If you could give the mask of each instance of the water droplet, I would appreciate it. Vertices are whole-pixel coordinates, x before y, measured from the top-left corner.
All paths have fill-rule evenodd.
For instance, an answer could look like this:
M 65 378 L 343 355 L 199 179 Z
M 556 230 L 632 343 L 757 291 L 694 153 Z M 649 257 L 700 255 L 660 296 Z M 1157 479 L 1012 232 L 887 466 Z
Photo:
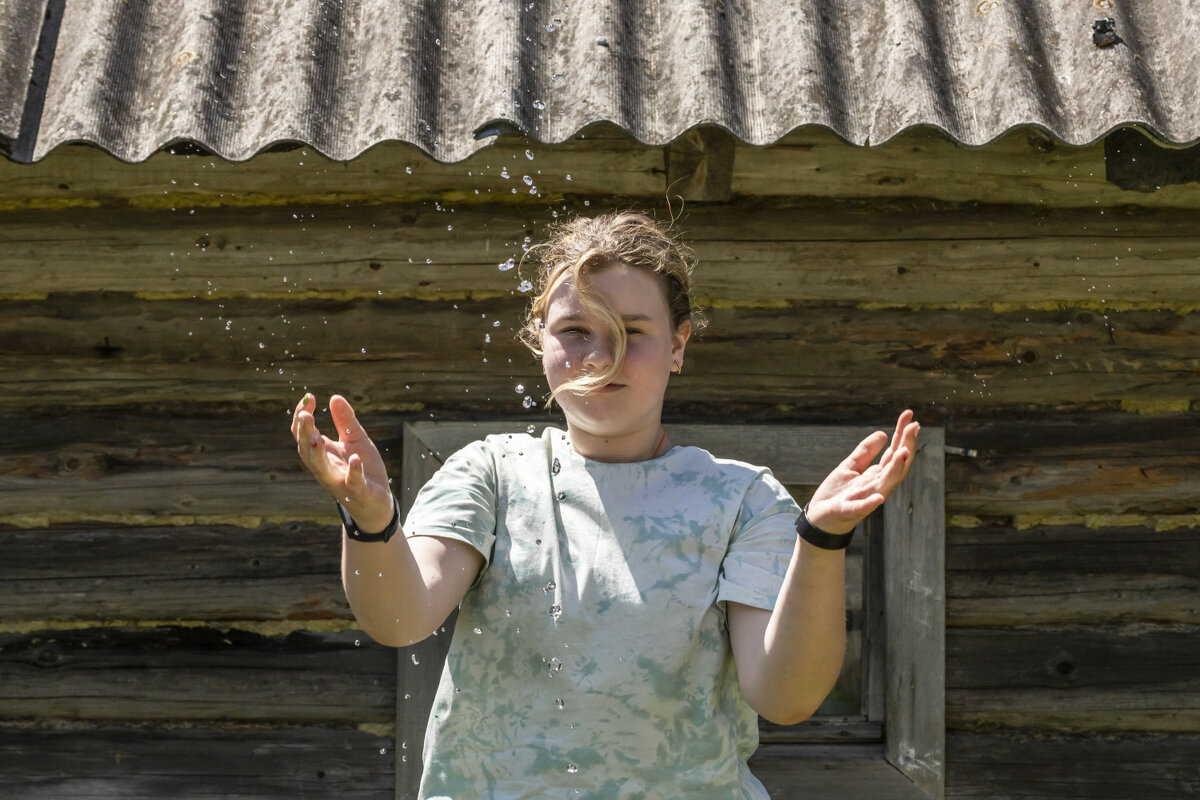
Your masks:
M 356 576 L 360 574 L 360 571 L 357 569 L 355 569 L 354 573 Z
M 493 322 L 493 327 L 494 327 L 498 328 L 501 324 L 499 320 L 497 320 Z
M 571 763 L 567 764 L 567 772 L 573 774 L 577 773 L 579 768 L 575 765 Z
M 419 659 L 418 654 L 414 653 L 412 654 L 411 655 L 411 662 L 415 665 L 419 665 Z
M 498 269 L 501 271 L 507 271 L 513 269 L 515 266 L 515 260 L 510 257 L 505 261 L 498 264 Z
M 558 710 L 562 710 L 566 707 L 563 698 L 556 698 L 555 703 Z
M 525 152 L 525 155 L 527 159 L 532 160 L 535 158 L 534 154 L 531 150 L 527 149 Z
M 412 170 L 411 166 L 407 166 L 406 165 L 405 170 L 407 174 L 412 174 Z
M 516 393 L 520 394 L 524 392 L 524 385 L 519 383 L 515 385 L 514 390 Z
M 547 593 L 553 591 L 556 587 L 556 583 L 554 580 L 550 580 L 544 587 L 543 591 Z
M 532 435 L 535 433 L 535 426 L 531 424 L 526 426 L 526 430 L 527 434 Z
M 552 474 L 558 475 L 561 470 L 561 464 L 558 458 L 554 458 L 552 466 Z
M 535 402 L 531 396 L 526 395 L 522 401 L 522 405 L 525 409 L 529 409 L 534 406 Z
M 566 499 L 566 493 L 561 491 L 557 493 L 557 498 L 560 502 Z
M 566 174 L 565 176 L 565 180 L 568 181 L 572 181 L 573 179 L 571 174 Z
M 557 620 L 561 616 L 562 612 L 561 605 L 557 604 L 552 604 L 550 608 L 550 614 L 553 618 Z
M 509 179 L 510 177 L 506 166 L 501 168 L 501 177 L 505 179 Z
M 540 110 L 545 110 L 546 106 L 545 102 L 541 100 L 537 100 L 535 99 L 532 104 L 535 109 Z
M 354 642 L 354 644 L 356 647 L 361 646 L 361 641 L 358 639 L 357 638 Z
M 523 181 L 526 185 L 533 185 L 533 179 L 530 175 L 525 175 L 521 177 Z
M 380 748 L 380 755 L 386 755 L 387 751 L 386 748 Z
M 482 634 L 482 630 L 480 627 L 476 626 L 473 630 L 475 634 L 480 635 Z
M 548 676 L 553 677 L 557 672 L 561 671 L 563 665 L 560 659 L 556 657 L 550 657 L 552 658 L 542 660 L 548 665 Z
M 526 279 L 521 281 L 517 288 L 520 293 L 526 293 L 533 289 L 533 285 L 530 281 Z

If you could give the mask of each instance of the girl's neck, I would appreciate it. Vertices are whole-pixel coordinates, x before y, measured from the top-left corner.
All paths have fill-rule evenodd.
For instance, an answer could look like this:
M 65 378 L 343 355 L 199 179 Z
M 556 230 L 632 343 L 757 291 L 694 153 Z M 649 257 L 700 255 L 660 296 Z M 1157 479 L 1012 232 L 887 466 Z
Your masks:
M 590 460 L 614 463 L 639 462 L 654 459 L 669 451 L 673 445 L 664 428 L 660 425 L 654 428 L 621 436 L 605 437 L 585 432 L 573 427 L 568 421 L 568 435 L 573 448 L 578 454 Z

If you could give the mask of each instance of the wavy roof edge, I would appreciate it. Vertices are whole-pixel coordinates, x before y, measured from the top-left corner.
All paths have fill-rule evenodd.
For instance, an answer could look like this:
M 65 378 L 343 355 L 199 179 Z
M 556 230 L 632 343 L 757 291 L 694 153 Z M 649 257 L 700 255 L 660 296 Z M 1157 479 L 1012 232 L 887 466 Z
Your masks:
M 917 131 L 932 131 L 957 144 L 970 149 L 985 149 L 1001 139 L 1020 131 L 1035 131 L 1063 146 L 1086 147 L 1102 141 L 1118 130 L 1136 129 L 1156 145 L 1170 149 L 1186 149 L 1200 145 L 1200 138 L 1187 142 L 1173 142 L 1136 120 L 1116 124 L 1083 141 L 1066 141 L 1054 131 L 1036 123 L 1017 123 L 980 142 L 967 142 L 956 138 L 947 130 L 937 125 L 922 123 L 907 126 L 883 141 L 858 143 L 849 141 L 842 132 L 821 123 L 801 124 L 769 141 L 747 141 L 736 136 L 724 126 L 711 123 L 700 123 L 681 130 L 665 141 L 648 141 L 640 139 L 609 120 L 596 120 L 580 128 L 567 137 L 555 140 L 535 139 L 513 126 L 477 139 L 475 147 L 455 158 L 440 158 L 417 142 L 396 138 L 385 138 L 367 143 L 353 152 L 327 153 L 314 143 L 293 139 L 273 139 L 251 153 L 230 154 L 202 140 L 177 137 L 141 152 L 135 157 L 127 157 L 106 148 L 103 143 L 84 139 L 60 141 L 37 158 L 19 163 L 37 163 L 51 158 L 65 148 L 80 146 L 93 147 L 124 163 L 138 165 L 160 152 L 191 153 L 217 157 L 232 163 L 243 163 L 265 153 L 308 149 L 329 161 L 338 162 L 353 161 L 378 146 L 390 144 L 408 145 L 439 163 L 460 163 L 486 149 L 502 135 L 516 135 L 536 144 L 556 146 L 583 139 L 590 133 L 615 131 L 627 135 L 629 139 L 651 147 L 667 147 L 695 130 L 717 129 L 746 145 L 770 147 L 804 130 L 819 129 L 831 132 L 849 147 L 873 148 L 886 146 L 895 140 Z

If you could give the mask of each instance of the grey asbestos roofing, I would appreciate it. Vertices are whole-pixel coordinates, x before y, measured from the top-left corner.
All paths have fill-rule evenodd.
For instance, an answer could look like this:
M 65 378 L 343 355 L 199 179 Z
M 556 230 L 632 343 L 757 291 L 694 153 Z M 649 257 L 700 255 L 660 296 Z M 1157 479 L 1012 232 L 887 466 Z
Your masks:
M 1068 144 L 1087 144 L 1119 126 L 1137 123 L 1171 144 L 1200 140 L 1200 49 L 1197 45 L 1198 0 L 735 0 L 62 0 L 0 0 L 0 142 L 15 160 L 38 160 L 64 142 L 91 142 L 127 161 L 140 161 L 167 144 L 189 141 L 236 161 L 281 142 L 303 143 L 343 161 L 386 139 L 410 142 L 442 161 L 460 160 L 487 143 L 487 135 L 517 129 L 543 142 L 562 142 L 593 121 L 611 121 L 644 142 L 663 145 L 699 123 L 717 124 L 751 144 L 769 144 L 800 125 L 825 125 L 853 144 L 878 144 L 913 126 L 936 126 L 967 145 L 983 145 L 1015 126 L 1038 125 Z M 1094 43 L 1093 24 L 1110 17 L 1114 23 L 1107 47 Z

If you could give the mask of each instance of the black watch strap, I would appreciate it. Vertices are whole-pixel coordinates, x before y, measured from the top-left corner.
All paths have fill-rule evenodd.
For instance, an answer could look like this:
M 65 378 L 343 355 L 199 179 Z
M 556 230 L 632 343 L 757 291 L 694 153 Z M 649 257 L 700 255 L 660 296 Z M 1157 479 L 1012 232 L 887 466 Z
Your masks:
M 809 521 L 804 509 L 802 509 L 795 523 L 796 531 L 800 538 L 818 548 L 829 550 L 843 550 L 850 544 L 854 531 L 843 534 L 832 534 L 818 528 Z
M 361 542 L 386 542 L 399 530 L 400 520 L 400 511 L 397 499 L 393 496 L 393 517 L 386 527 L 379 533 L 367 533 L 362 531 L 354 521 L 349 513 L 340 502 L 336 503 L 339 515 L 345 528 L 347 535 L 353 540 Z

